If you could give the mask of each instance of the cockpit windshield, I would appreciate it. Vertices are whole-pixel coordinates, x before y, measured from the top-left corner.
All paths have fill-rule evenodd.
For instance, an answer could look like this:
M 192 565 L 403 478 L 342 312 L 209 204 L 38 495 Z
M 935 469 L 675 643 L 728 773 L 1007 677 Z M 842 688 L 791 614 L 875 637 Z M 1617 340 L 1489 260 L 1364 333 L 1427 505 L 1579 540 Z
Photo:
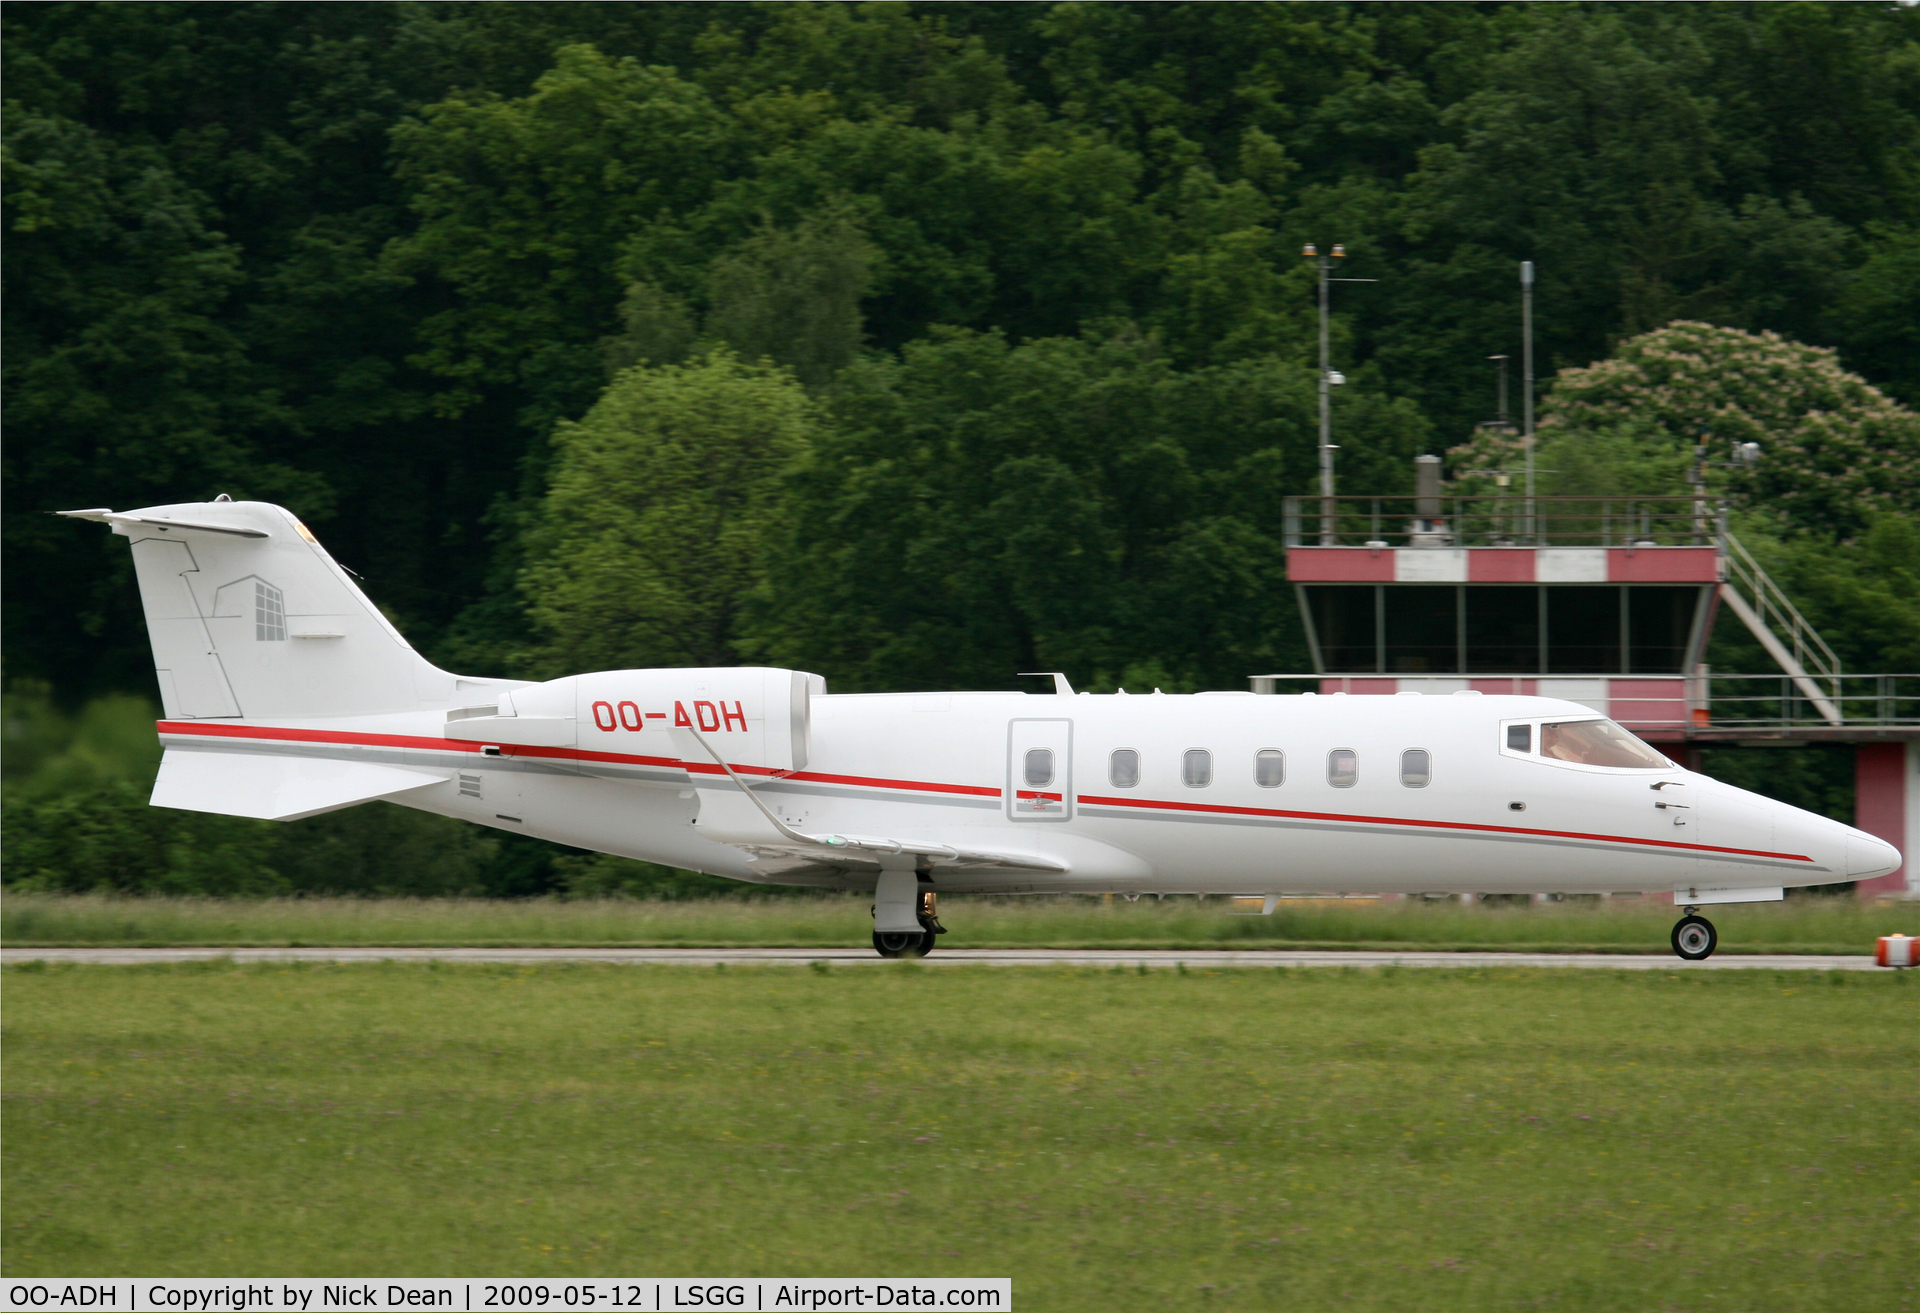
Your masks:
M 1662 769 L 1671 766 L 1668 761 L 1644 742 L 1610 720 L 1594 719 L 1577 721 L 1544 723 L 1540 728 L 1540 755 L 1551 759 L 1601 767 L 1643 769 Z

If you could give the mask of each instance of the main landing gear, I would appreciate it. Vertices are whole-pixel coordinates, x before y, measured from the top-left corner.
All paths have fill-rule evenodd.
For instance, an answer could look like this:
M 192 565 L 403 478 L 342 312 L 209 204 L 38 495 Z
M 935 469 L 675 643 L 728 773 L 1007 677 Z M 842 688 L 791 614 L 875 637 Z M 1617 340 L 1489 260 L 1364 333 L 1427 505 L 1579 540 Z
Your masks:
M 913 958 L 924 957 L 934 949 L 938 935 L 948 933 L 937 919 L 937 894 L 931 891 L 922 891 L 919 895 L 918 920 L 921 928 L 916 932 L 873 932 L 872 939 L 875 951 L 884 958 Z
M 1688 961 L 1701 961 L 1709 957 L 1717 946 L 1717 932 L 1711 922 L 1697 915 L 1692 907 L 1686 907 L 1684 917 L 1676 923 L 1671 934 L 1672 948 L 1679 957 Z

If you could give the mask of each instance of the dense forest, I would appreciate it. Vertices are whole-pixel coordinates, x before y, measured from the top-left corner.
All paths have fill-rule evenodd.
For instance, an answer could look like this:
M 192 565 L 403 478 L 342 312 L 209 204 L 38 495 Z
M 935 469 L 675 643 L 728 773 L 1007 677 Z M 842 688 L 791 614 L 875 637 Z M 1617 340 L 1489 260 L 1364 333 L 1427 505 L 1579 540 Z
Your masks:
M 1278 534 L 1281 499 L 1313 486 L 1317 339 L 1310 242 L 1346 251 L 1332 317 L 1342 489 L 1403 492 L 1413 454 L 1450 452 L 1469 469 L 1473 429 L 1495 406 L 1491 354 L 1520 355 L 1517 262 L 1534 260 L 1542 406 L 1569 472 L 1662 482 L 1696 432 L 1738 411 L 1773 450 L 1753 476 L 1718 475 L 1763 553 L 1859 669 L 1920 669 L 1920 9 L 1893 4 L 5 4 L 4 663 L 10 690 L 40 699 L 10 721 L 10 781 L 40 770 L 46 836 L 95 823 L 65 736 L 153 691 L 125 545 L 46 510 L 246 496 L 294 507 L 426 655 L 450 668 L 543 677 L 577 667 L 766 660 L 818 670 L 838 689 L 1017 686 L 1015 671 L 1063 668 L 1085 686 L 1243 687 L 1246 674 L 1304 662 Z M 524 893 L 602 877 L 530 856 L 496 879 L 497 840 L 476 838 L 439 884 Z M 115 815 L 107 849 L 247 846 L 227 832 Z M 1676 384 L 1656 363 L 1677 331 L 1722 369 L 1718 391 Z M 1837 810 L 1844 764 L 1797 753 L 1797 797 Z M 322 818 L 369 854 L 404 843 L 372 822 Z M 311 887 L 242 856 L 228 887 Z

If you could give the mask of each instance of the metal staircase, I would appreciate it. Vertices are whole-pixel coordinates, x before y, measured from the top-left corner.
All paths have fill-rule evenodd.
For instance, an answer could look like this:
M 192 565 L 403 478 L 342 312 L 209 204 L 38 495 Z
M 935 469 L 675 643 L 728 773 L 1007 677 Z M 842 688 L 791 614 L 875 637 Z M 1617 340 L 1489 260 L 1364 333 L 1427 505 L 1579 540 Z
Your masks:
M 1837 727 L 1844 719 L 1838 705 L 1842 673 L 1839 658 L 1738 539 L 1722 525 L 1720 532 L 1727 575 L 1718 587 L 1721 598 L 1785 672 L 1826 722 Z

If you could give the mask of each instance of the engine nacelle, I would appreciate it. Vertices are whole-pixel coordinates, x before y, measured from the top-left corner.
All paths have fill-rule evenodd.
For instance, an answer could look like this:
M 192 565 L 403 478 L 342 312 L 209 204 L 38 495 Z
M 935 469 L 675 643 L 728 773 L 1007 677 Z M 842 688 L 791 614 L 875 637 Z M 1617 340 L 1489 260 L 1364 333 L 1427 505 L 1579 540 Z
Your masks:
M 694 728 L 731 766 L 750 768 L 751 773 L 803 770 L 808 758 L 810 696 L 826 690 L 822 677 L 779 668 L 726 667 L 603 672 L 574 676 L 578 745 L 582 749 L 646 756 L 670 756 L 702 765 L 712 760 L 691 732 Z
M 695 737 L 694 730 L 732 766 L 751 776 L 804 769 L 808 754 L 810 697 L 826 691 L 823 678 L 803 672 L 764 667 L 725 667 L 595 672 L 517 688 L 499 695 L 498 703 L 449 713 L 445 734 L 456 739 L 532 747 L 571 747 L 589 753 L 708 765 L 713 760 Z M 592 756 L 582 762 L 590 771 Z

